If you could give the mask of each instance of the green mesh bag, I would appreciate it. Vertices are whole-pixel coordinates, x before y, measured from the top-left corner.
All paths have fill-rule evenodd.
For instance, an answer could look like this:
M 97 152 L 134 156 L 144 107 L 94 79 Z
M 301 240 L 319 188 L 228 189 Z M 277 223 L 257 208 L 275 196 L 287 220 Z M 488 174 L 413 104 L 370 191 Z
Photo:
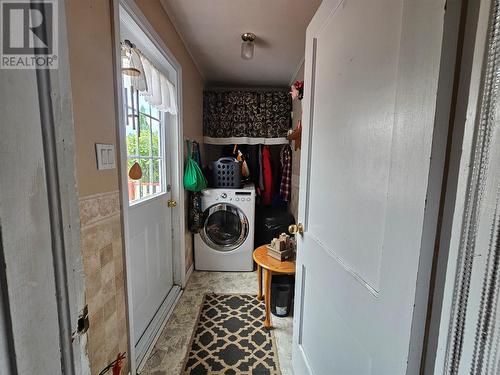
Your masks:
M 191 144 L 188 140 L 187 146 L 188 148 L 187 159 L 185 167 L 183 182 L 184 184 L 184 188 L 189 191 L 196 192 L 203 190 L 207 187 L 207 181 L 197 162 L 192 158 Z

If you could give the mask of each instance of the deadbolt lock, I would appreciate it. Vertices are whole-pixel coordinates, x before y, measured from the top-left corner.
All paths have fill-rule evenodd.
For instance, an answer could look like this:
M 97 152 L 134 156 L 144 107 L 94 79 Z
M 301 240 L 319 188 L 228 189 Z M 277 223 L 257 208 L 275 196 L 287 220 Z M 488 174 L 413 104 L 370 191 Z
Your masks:
M 304 231 L 304 228 L 302 224 L 301 223 L 297 224 L 289 225 L 288 230 L 290 234 L 294 235 L 298 234 L 303 235 Z
M 171 199 L 169 199 L 167 203 L 167 204 L 169 208 L 173 208 L 177 206 L 177 202 L 175 200 Z

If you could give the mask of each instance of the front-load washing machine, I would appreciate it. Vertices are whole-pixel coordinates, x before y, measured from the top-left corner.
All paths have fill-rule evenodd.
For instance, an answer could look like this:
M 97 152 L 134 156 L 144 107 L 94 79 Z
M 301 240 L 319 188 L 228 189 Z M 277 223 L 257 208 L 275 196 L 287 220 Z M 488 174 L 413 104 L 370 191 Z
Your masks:
M 253 271 L 254 230 L 255 208 L 255 189 L 253 185 L 247 185 L 240 189 L 230 189 L 226 188 L 206 189 L 202 191 L 201 203 L 203 212 L 203 226 L 195 236 L 194 250 L 195 254 L 195 266 L 196 270 L 220 271 Z

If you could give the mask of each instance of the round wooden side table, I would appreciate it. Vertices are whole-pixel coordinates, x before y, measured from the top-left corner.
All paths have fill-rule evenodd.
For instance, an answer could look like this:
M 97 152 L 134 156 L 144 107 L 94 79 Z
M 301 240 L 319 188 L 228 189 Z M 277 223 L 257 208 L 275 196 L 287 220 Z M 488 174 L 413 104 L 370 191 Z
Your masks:
M 267 254 L 267 245 L 264 245 L 257 248 L 253 253 L 253 260 L 257 263 L 258 285 L 258 299 L 261 300 L 264 294 L 265 306 L 265 315 L 264 328 L 271 328 L 270 313 L 270 308 L 271 282 L 272 274 L 282 274 L 291 275 L 295 274 L 295 259 L 290 260 L 280 261 L 272 257 Z M 262 289 L 262 271 L 264 271 L 264 293 Z

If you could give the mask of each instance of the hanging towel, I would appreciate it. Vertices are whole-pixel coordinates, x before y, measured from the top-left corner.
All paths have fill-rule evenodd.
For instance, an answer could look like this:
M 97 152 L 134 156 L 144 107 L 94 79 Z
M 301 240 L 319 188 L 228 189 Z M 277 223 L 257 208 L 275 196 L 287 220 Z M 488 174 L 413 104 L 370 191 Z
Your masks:
M 285 202 L 290 202 L 291 196 L 291 186 L 292 164 L 292 152 L 290 146 L 287 144 L 282 147 L 280 155 L 282 170 L 281 182 L 280 187 L 280 192 Z
M 269 147 L 267 145 L 263 147 L 262 157 L 263 165 L 263 175 L 264 189 L 262 195 L 262 203 L 265 205 L 271 205 L 272 201 L 273 191 L 273 177 L 271 163 L 271 155 Z

